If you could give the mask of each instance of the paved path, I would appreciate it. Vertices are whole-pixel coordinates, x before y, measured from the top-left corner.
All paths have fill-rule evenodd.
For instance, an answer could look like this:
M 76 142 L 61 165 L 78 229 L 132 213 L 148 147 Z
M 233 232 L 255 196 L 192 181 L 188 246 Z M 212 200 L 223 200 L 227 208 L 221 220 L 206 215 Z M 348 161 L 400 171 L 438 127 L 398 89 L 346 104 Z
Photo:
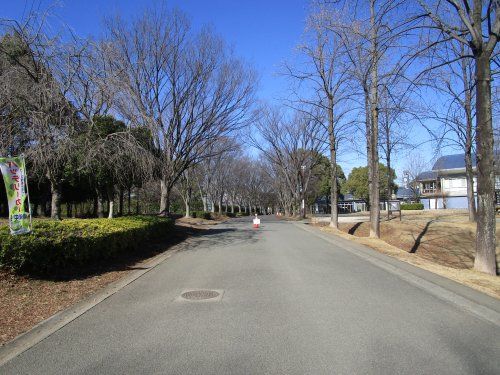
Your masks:
M 334 245 L 288 222 L 269 221 L 263 216 L 261 230 L 252 230 L 249 222 L 236 222 L 216 227 L 210 234 L 195 240 L 196 244 L 180 252 L 49 337 L 0 368 L 0 374 L 325 374 L 497 374 L 500 370 L 500 327 L 435 296 L 343 248 L 351 246 L 343 240 Z M 181 292 L 194 287 L 224 290 L 221 302 L 185 302 L 177 300 Z M 499 303 L 463 287 L 463 293 L 500 311 Z

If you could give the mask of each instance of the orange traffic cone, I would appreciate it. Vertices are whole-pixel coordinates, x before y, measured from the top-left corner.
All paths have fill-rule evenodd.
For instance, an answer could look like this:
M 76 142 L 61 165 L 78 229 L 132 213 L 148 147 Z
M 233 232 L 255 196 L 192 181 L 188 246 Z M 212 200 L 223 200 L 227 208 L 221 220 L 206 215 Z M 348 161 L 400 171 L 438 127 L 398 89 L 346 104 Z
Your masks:
M 255 214 L 255 218 L 253 220 L 253 228 L 255 229 L 259 228 L 260 224 L 260 220 L 257 215 L 258 214 Z

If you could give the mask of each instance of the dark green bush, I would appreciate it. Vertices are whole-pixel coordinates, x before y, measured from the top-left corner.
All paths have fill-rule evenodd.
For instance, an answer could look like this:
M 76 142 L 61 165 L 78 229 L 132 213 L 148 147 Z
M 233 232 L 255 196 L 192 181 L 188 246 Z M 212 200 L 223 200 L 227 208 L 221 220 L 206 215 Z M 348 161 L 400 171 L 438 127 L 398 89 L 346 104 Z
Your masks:
M 117 255 L 147 248 L 151 240 L 160 239 L 168 236 L 174 225 L 174 220 L 166 218 L 145 217 L 125 217 L 113 219 L 75 219 L 60 221 L 35 221 L 32 233 L 25 235 L 11 236 L 6 226 L 0 228 L 0 266 L 11 269 L 15 271 L 46 275 L 58 274 L 63 271 L 77 270 L 95 262 L 116 257 Z
M 236 213 L 228 212 L 226 212 L 225 215 L 230 218 L 234 218 L 236 217 Z
M 424 205 L 421 203 L 402 203 L 401 206 L 401 210 L 422 210 L 424 209 Z

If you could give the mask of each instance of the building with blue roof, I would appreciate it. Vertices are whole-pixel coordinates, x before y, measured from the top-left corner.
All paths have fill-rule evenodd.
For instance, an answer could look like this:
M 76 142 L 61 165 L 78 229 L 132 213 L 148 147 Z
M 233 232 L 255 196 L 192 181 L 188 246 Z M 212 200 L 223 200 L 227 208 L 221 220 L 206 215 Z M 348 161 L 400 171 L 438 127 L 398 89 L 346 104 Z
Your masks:
M 426 171 L 417 176 L 417 180 L 421 196 L 420 200 L 423 204 L 425 209 L 438 209 L 445 208 L 464 209 L 468 208 L 467 187 L 467 183 L 465 169 L 465 155 L 463 154 L 445 155 L 437 159 L 433 166 L 431 171 Z M 497 197 L 500 197 L 500 176 L 496 176 L 495 184 L 497 192 Z M 472 157 L 473 163 L 473 171 L 476 172 L 476 158 L 474 154 Z M 477 188 L 476 177 L 474 177 L 474 185 L 473 189 L 476 197 Z

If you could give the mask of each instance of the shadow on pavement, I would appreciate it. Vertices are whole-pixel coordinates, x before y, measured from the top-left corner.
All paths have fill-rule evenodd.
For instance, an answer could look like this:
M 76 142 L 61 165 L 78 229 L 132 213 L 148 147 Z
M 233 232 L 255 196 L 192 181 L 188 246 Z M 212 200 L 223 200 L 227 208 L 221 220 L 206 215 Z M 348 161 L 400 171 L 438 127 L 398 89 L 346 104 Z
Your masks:
M 215 228 L 207 230 L 203 230 L 193 235 L 193 240 L 185 243 L 181 251 L 189 251 L 206 250 L 206 248 L 216 247 L 230 245 L 239 244 L 247 242 L 253 242 L 257 241 L 256 236 L 261 229 L 257 230 L 244 228 L 237 228 L 230 227 L 226 228 Z

